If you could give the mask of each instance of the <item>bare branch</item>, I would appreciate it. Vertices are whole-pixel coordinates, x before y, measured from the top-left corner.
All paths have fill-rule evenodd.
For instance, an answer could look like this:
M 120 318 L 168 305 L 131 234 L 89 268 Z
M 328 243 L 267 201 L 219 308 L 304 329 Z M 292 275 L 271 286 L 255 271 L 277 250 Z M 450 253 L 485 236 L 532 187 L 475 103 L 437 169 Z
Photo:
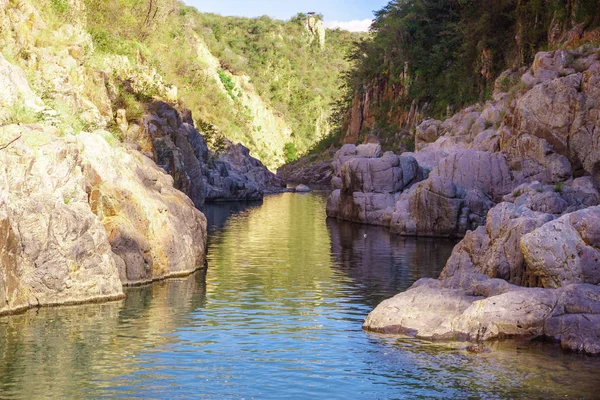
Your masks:
M 4 145 L 0 146 L 0 150 L 4 150 L 5 149 L 18 140 L 23 136 L 21 135 L 20 135 L 15 138 L 11 140 L 11 141 Z

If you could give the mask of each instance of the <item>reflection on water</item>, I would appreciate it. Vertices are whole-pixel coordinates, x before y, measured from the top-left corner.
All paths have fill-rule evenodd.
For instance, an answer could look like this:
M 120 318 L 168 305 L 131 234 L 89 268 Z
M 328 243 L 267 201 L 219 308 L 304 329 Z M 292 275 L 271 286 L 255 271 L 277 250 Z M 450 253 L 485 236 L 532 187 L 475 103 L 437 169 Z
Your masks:
M 407 289 L 415 281 L 423 277 L 437 278 L 441 270 L 451 253 L 455 242 L 450 240 L 423 238 L 418 239 L 402 237 L 398 235 L 390 235 L 388 231 L 380 227 L 356 224 L 329 218 L 326 222 L 331 238 L 331 251 L 335 261 L 332 266 L 353 280 L 353 286 L 357 292 L 362 292 L 365 301 L 372 309 L 384 299 L 392 296 Z
M 600 381 L 600 359 L 561 352 L 554 344 L 504 342 L 489 345 L 490 352 L 477 354 L 466 352 L 464 343 L 434 344 L 419 340 L 364 333 L 360 326 L 365 316 L 379 301 L 405 289 L 421 276 L 436 277 L 453 247 L 451 241 L 406 239 L 388 234 L 384 229 L 324 220 L 325 195 L 289 193 L 267 197 L 262 205 L 226 203 L 204 209 L 210 221 L 209 272 L 128 290 L 126 300 L 103 304 L 33 310 L 21 315 L 0 319 L 0 398 L 148 397 L 153 398 L 194 397 L 221 398 L 481 398 L 554 398 L 561 397 L 594 398 Z

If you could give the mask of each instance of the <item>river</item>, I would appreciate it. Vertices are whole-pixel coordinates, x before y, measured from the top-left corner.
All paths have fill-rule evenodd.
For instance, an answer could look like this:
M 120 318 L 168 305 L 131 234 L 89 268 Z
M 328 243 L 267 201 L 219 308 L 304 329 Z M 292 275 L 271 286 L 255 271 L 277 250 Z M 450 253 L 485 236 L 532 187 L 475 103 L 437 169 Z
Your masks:
M 455 243 L 438 239 L 409 239 L 389 234 L 386 230 L 325 219 L 325 194 L 284 194 L 267 196 L 262 204 L 227 203 L 204 207 L 209 221 L 209 269 L 186 277 L 128 289 L 126 300 L 100 304 L 36 309 L 0 320 L 0 398 L 113 398 L 117 397 L 243 399 L 321 398 L 332 399 L 440 398 L 595 398 L 600 387 L 600 359 L 561 351 L 555 344 L 506 341 L 486 345 L 488 352 L 468 353 L 466 343 L 439 343 L 367 333 L 360 326 L 367 313 L 382 300 L 406 289 L 419 277 L 437 277 Z

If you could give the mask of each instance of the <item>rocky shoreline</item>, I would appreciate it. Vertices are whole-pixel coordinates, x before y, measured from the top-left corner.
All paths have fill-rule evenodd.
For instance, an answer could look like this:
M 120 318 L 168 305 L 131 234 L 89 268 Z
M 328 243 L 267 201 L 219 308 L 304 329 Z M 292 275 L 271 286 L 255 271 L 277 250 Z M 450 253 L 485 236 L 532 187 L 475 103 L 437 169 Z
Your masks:
M 475 341 L 509 338 L 544 338 L 558 341 L 564 349 L 600 355 L 600 236 L 597 231 L 600 221 L 600 197 L 597 178 L 600 162 L 600 61 L 597 48 L 588 46 L 572 51 L 560 50 L 538 53 L 530 69 L 505 72 L 498 78 L 492 100 L 483 105 L 472 106 L 444 121 L 426 120 L 416 128 L 416 152 L 397 155 L 390 152 L 382 153 L 378 144 L 346 145 L 334 156 L 333 190 L 327 205 L 328 216 L 351 221 L 385 226 L 402 235 L 464 238 L 455 248 L 439 279 L 421 279 L 408 290 L 380 304 L 365 320 L 364 329 L 380 332 L 405 334 L 428 339 L 463 339 Z
M 66 8 L 74 13 L 68 22 L 47 21 L 53 14 L 28 1 L 12 2 L 0 1 L 0 88 L 0 190 L 0 314 L 19 312 L 31 307 L 113 300 L 124 297 L 123 286 L 141 285 L 162 279 L 186 275 L 206 267 L 206 217 L 197 209 L 208 201 L 258 200 L 266 193 L 285 190 L 282 183 L 242 145 L 227 143 L 219 154 L 209 150 L 203 133 L 198 130 L 191 113 L 177 96 L 177 88 L 166 84 L 157 70 L 142 62 L 133 62 L 126 56 L 97 52 L 86 21 L 83 2 L 74 0 Z

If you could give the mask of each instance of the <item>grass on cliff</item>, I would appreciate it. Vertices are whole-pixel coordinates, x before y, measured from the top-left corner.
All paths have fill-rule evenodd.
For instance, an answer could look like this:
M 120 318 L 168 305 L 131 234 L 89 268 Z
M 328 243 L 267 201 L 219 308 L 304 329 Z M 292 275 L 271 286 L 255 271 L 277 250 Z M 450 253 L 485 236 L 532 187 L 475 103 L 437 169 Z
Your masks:
M 183 104 L 192 110 L 194 116 L 217 126 L 226 136 L 244 138 L 249 146 L 260 133 L 253 127 L 249 111 L 237 105 L 238 89 L 229 75 L 246 75 L 264 102 L 274 109 L 276 114 L 284 119 L 293 132 L 292 141 L 298 152 L 304 152 L 330 131 L 328 121 L 331 103 L 340 95 L 339 74 L 350 66 L 345 57 L 355 39 L 366 36 L 339 30 L 327 30 L 325 49 L 321 50 L 316 40 L 310 41 L 301 15 L 286 22 L 272 19 L 265 16 L 252 19 L 203 14 L 174 0 L 135 1 L 131 0 L 85 0 L 87 11 L 87 28 L 93 39 L 96 54 L 117 54 L 126 56 L 135 62 L 155 67 L 168 83 L 177 85 Z M 194 34 L 200 38 L 219 61 L 218 75 L 226 90 L 225 94 L 211 76 L 205 60 L 198 58 L 194 48 Z M 269 157 L 273 150 L 283 153 L 284 149 L 259 149 L 263 157 Z

